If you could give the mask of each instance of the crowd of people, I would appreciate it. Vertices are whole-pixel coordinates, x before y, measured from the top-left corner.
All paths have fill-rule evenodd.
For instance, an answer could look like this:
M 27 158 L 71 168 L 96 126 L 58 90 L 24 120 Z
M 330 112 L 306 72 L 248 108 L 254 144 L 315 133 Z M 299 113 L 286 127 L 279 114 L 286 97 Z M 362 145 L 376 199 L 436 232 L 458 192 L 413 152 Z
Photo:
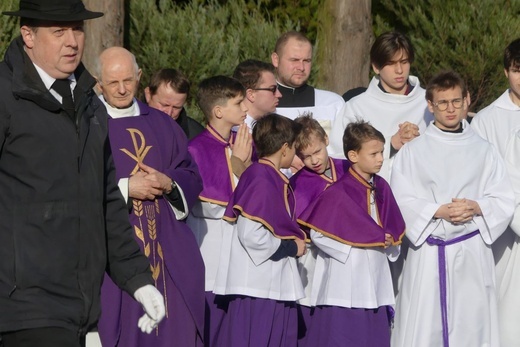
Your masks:
M 423 88 L 409 70 L 416 57 L 410 39 L 396 31 L 381 34 L 373 44 L 369 56 L 374 75 L 367 88 L 358 88 L 341 96 L 308 85 L 312 64 L 312 44 L 301 32 L 284 32 L 274 45 L 270 63 L 250 58 L 238 64 L 231 76 L 211 76 L 199 82 L 195 98 L 205 118 L 203 126 L 188 115 L 185 108 L 191 84 L 180 70 L 168 67 L 155 72 L 144 89 L 145 101 L 137 100 L 142 72 L 134 55 L 124 47 L 108 47 L 99 56 L 91 75 L 81 63 L 85 43 L 84 22 L 104 15 L 87 9 L 81 0 L 20 0 L 19 10 L 3 14 L 20 17 L 20 36 L 12 41 L 0 66 L 0 192 L 0 249 L 4 259 L 0 267 L 0 347 L 148 347 L 172 347 L 451 346 L 520 346 L 520 298 L 520 252 L 520 38 L 506 45 L 503 66 L 510 88 L 468 122 L 469 94 L 463 78 L 455 71 L 439 71 Z

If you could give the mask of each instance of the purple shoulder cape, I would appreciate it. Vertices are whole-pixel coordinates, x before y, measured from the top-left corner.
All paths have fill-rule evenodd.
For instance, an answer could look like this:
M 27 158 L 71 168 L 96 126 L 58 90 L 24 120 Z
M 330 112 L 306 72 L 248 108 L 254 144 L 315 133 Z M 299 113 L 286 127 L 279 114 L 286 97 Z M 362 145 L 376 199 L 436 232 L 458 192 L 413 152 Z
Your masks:
M 199 196 L 200 200 L 226 206 L 235 187 L 234 175 L 232 170 L 230 158 L 226 152 L 229 145 L 228 141 L 222 138 L 216 131 L 207 126 L 204 131 L 194 138 L 189 143 L 188 150 L 198 166 L 200 175 L 201 175 L 203 184 L 203 189 Z
M 240 214 L 247 218 L 258 222 L 264 225 L 275 236 L 282 239 L 305 239 L 305 234 L 300 228 L 295 218 L 294 209 L 294 195 L 288 183 L 288 179 L 278 170 L 274 166 L 269 160 L 261 159 L 256 163 L 254 163 L 244 171 L 236 188 L 231 197 L 223 218 L 234 223 Z
M 290 178 L 290 183 L 294 191 L 296 203 L 296 215 L 298 219 L 307 206 L 311 203 L 326 189 L 333 183 L 343 176 L 350 166 L 350 162 L 346 160 L 336 159 L 328 157 L 331 169 L 331 178 L 330 178 L 324 174 L 319 175 L 313 171 L 305 167 Z
M 392 235 L 395 245 L 401 244 L 405 231 L 405 224 L 395 199 L 387 182 L 381 176 L 374 175 L 374 188 L 350 167 L 348 172 L 340 179 L 326 190 L 303 212 L 298 221 L 301 225 L 315 230 L 337 241 L 356 247 L 368 247 L 385 246 L 385 233 Z M 370 214 L 370 193 L 375 188 L 377 213 L 381 224 L 376 223 Z

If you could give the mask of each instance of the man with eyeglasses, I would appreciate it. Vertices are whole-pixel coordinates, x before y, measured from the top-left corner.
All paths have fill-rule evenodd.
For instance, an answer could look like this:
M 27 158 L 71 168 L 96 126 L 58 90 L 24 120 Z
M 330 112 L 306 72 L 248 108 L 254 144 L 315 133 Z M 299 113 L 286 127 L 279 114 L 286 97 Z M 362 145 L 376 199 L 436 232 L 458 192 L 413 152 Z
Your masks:
M 504 231 L 511 219 L 514 209 L 514 196 L 504 163 L 496 148 L 476 134 L 464 118 L 467 105 L 465 101 L 465 83 L 459 75 L 452 71 L 440 72 L 430 80 L 426 90 L 426 97 L 429 111 L 434 114 L 434 120 L 426 129 L 423 135 L 410 142 L 396 154 L 392 169 L 391 186 L 406 223 L 406 236 L 410 243 L 397 297 L 394 327 L 392 334 L 392 346 L 500 346 L 496 288 L 494 274 L 494 260 L 491 246 Z
M 504 157 L 512 141 L 515 137 L 515 131 L 520 129 L 520 37 L 510 43 L 505 49 L 503 60 L 504 72 L 510 87 L 496 100 L 477 114 L 472 121 L 471 125 L 478 134 L 496 146 L 501 156 Z M 495 256 L 497 283 L 499 289 L 499 316 L 501 332 L 501 342 L 503 346 L 516 346 L 520 340 L 520 332 L 516 324 L 520 319 L 520 298 L 517 293 L 520 289 L 520 237 L 509 227 L 498 241 L 493 244 L 493 251 Z
M 409 38 L 399 32 L 392 31 L 384 33 L 377 38 L 371 48 L 370 57 L 372 68 L 375 74 L 366 91 L 348 101 L 338 114 L 333 125 L 330 139 L 331 155 L 340 158 L 344 158 L 343 149 L 343 131 L 349 123 L 362 119 L 369 122 L 385 136 L 384 161 L 383 166 L 379 173 L 384 179 L 389 180 L 393 158 L 403 145 L 420 135 L 432 119 L 432 115 L 428 110 L 424 96 L 425 91 L 421 86 L 418 78 L 410 75 L 410 67 L 414 60 L 414 50 Z
M 275 74 L 275 70 L 272 64 L 257 60 L 249 59 L 238 64 L 233 73 L 233 77 L 242 83 L 246 90 L 244 102 L 248 110 L 245 122 L 251 131 L 255 121 L 259 120 L 260 118 L 269 113 L 275 112 L 277 106 L 282 95 L 278 89 Z
M 166 114 L 135 99 L 141 72 L 132 53 L 121 47 L 112 47 L 103 51 L 99 57 L 97 76 L 98 87 L 101 92 L 100 98 L 106 106 L 109 115 L 108 128 L 110 144 L 113 153 L 119 187 L 127 202 L 130 222 L 133 228 L 133 236 L 148 259 L 156 287 L 165 299 L 161 304 L 166 312 L 166 317 L 161 323 L 152 327 L 154 331 L 151 335 L 140 334 L 131 322 L 142 308 L 106 278 L 101 291 L 102 314 L 98 326 L 103 346 L 146 347 L 202 347 L 204 312 L 204 265 L 194 236 L 184 221 L 202 189 L 202 183 L 195 163 L 187 151 L 187 138 L 177 123 Z
M 332 92 L 315 88 L 311 86 L 307 83 L 311 73 L 313 48 L 311 42 L 304 34 L 294 31 L 290 31 L 281 35 L 276 42 L 274 51 L 271 56 L 272 63 L 276 69 L 276 75 L 278 84 L 278 88 L 282 96 L 276 110 L 277 113 L 293 119 L 307 112 L 312 112 L 314 119 L 318 120 L 329 136 L 332 124 L 337 114 L 344 105 L 344 99 L 339 95 Z
M 165 68 L 159 70 L 152 75 L 149 85 L 144 89 L 146 101 L 150 106 L 166 113 L 176 121 L 185 133 L 189 140 L 201 133 L 205 129 L 202 125 L 194 119 L 188 116 L 186 111 L 185 106 L 190 90 L 190 83 L 186 76 L 181 71 L 170 68 Z

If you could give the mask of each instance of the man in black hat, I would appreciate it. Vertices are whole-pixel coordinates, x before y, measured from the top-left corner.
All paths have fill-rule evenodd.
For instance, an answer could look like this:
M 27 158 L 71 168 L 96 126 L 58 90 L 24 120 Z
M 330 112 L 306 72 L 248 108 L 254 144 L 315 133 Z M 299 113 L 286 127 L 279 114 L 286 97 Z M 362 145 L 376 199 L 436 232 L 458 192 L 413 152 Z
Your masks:
M 151 332 L 164 315 L 164 299 L 154 287 L 148 261 L 141 253 L 132 235 L 125 204 L 115 180 L 113 159 L 107 137 L 107 112 L 91 88 L 97 83 L 81 64 L 84 42 L 83 21 L 104 15 L 86 10 L 81 0 L 20 0 L 20 10 L 3 14 L 20 17 L 20 36 L 12 41 L 0 66 L 0 256 L 0 335 L 4 346 L 77 347 L 84 345 L 84 336 L 96 323 L 100 312 L 99 294 L 104 272 L 108 272 L 115 283 L 137 299 L 146 312 L 138 324 L 142 331 Z

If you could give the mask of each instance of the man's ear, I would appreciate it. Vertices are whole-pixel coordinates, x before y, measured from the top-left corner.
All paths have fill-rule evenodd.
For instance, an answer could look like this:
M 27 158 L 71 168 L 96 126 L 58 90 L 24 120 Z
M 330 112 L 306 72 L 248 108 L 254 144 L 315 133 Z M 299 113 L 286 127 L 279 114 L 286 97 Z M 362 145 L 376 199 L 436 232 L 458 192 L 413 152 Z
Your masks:
M 103 91 L 101 84 L 101 79 L 96 76 L 92 76 L 94 77 L 96 81 L 96 86 L 95 84 L 94 89 L 97 95 L 101 95 Z
M 34 48 L 34 40 L 35 32 L 30 27 L 23 25 L 20 29 L 20 33 L 26 47 L 30 49 Z
M 271 55 L 271 59 L 272 65 L 276 68 L 278 68 L 279 62 L 279 57 L 277 53 L 275 52 L 274 51 Z
M 151 88 L 147 87 L 144 89 L 145 99 L 147 103 L 148 104 L 149 104 L 151 100 L 151 96 L 150 89 Z
M 249 102 L 254 103 L 255 97 L 255 95 L 254 90 L 253 90 L 250 88 L 249 87 L 246 91 L 246 98 Z

